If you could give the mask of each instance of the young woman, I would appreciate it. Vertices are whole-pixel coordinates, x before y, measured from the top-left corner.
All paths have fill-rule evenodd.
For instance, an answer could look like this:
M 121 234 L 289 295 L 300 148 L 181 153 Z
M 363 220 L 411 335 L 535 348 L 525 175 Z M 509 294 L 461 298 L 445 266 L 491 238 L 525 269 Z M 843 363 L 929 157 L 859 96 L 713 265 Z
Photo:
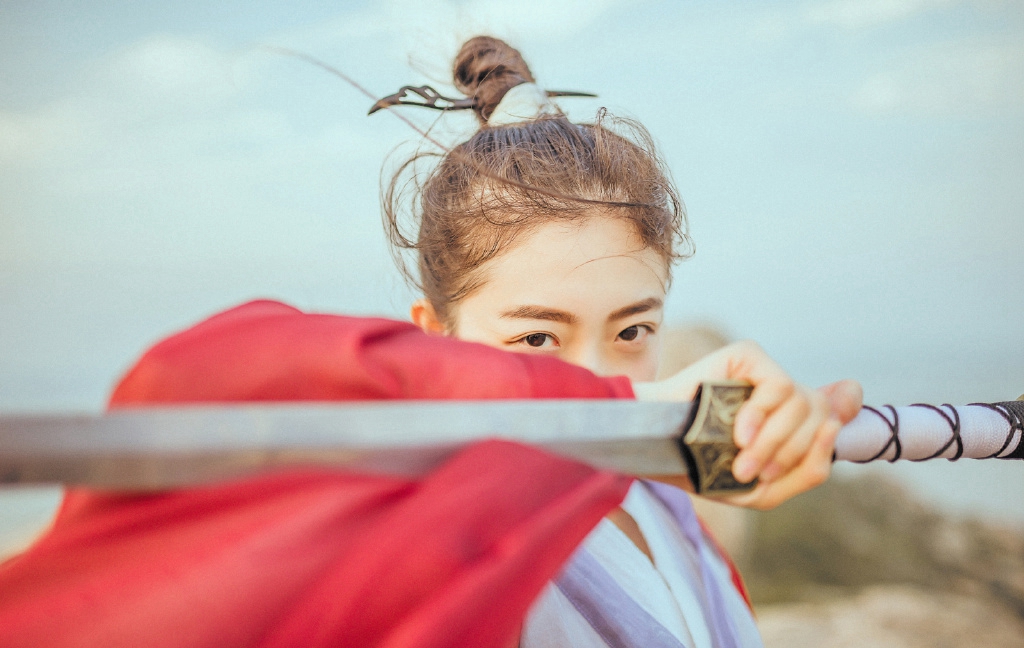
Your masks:
M 473 137 L 444 154 L 422 181 L 415 175 L 419 157 L 402 166 L 385 193 L 385 223 L 400 258 L 403 250 L 416 251 L 416 272 L 407 272 L 425 295 L 412 306 L 411 317 L 423 330 L 516 352 L 553 356 L 603 375 L 629 377 L 639 398 L 678 398 L 692 393 L 700 379 L 727 378 L 749 380 L 756 388 L 737 418 L 735 475 L 740 481 L 761 480 L 753 493 L 731 499 L 738 504 L 765 509 L 820 483 L 828 476 L 834 439 L 839 427 L 859 410 L 861 393 L 856 383 L 844 382 L 816 391 L 797 385 L 754 344 L 745 342 L 726 347 L 667 381 L 656 385 L 664 302 L 674 262 L 685 256 L 688 242 L 682 205 L 642 126 L 599 114 L 595 123 L 573 124 L 550 102 L 518 52 L 500 40 L 480 36 L 465 43 L 454 62 L 454 85 L 472 99 L 481 127 Z M 753 644 L 758 633 L 737 591 L 727 586 L 709 594 L 704 587 L 727 572 L 716 555 L 672 524 L 668 509 L 688 504 L 661 487 L 636 483 L 625 501 L 590 535 L 581 553 L 596 556 L 617 592 L 620 612 L 624 596 L 640 603 L 632 624 L 658 626 L 684 645 Z M 560 582 L 547 589 L 526 623 L 522 646 L 607 645 L 616 631 L 592 616 L 608 617 L 609 592 L 577 593 Z M 728 622 L 708 617 L 709 600 L 715 598 Z M 411 199 L 399 188 L 416 187 Z
M 343 473 L 319 466 L 160 493 L 122 493 L 70 488 L 50 531 L 25 553 L 0 565 L 0 626 L 5 646 L 372 646 L 390 648 L 477 646 L 757 646 L 757 630 L 723 557 L 703 533 L 683 492 L 656 481 L 636 482 L 518 444 L 491 440 L 471 445 L 425 476 Z M 225 311 L 156 344 L 125 374 L 110 399 L 111 409 L 208 403 L 398 399 L 631 398 L 689 400 L 701 379 L 747 379 L 755 391 L 737 417 L 737 478 L 762 480 L 753 492 L 733 499 L 743 505 L 768 508 L 824 480 L 836 431 L 861 406 L 858 386 L 842 382 L 820 392 L 798 386 L 750 342 L 729 346 L 667 380 L 655 382 L 662 308 L 673 261 L 684 255 L 686 236 L 681 205 L 642 128 L 627 123 L 619 134 L 600 119 L 593 125 L 573 125 L 549 105 L 516 51 L 494 39 L 473 39 L 459 53 L 455 77 L 484 122 L 475 136 L 442 157 L 413 203 L 415 236 L 404 236 L 400 221 L 402 175 L 387 194 L 386 223 L 398 247 L 415 249 L 423 294 L 409 322 L 304 313 L 278 302 L 257 301 Z

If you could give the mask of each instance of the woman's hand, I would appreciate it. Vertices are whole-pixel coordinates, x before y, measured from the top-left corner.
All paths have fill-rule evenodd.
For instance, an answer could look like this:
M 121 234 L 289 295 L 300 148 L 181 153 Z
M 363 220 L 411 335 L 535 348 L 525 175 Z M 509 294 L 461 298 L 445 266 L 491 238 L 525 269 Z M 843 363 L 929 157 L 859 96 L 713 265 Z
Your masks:
M 796 495 L 823 483 L 830 474 L 834 444 L 839 429 L 855 417 L 862 406 L 862 389 L 855 381 L 841 381 L 815 390 L 796 384 L 756 343 L 745 341 L 729 345 L 709 355 L 668 379 L 654 383 L 640 383 L 633 385 L 638 400 L 691 400 L 702 381 L 727 379 L 747 381 L 754 386 L 750 399 L 740 408 L 735 421 L 735 442 L 740 451 L 733 464 L 734 477 L 743 482 L 759 477 L 759 485 L 751 492 L 721 497 L 725 501 L 750 508 L 769 509 Z

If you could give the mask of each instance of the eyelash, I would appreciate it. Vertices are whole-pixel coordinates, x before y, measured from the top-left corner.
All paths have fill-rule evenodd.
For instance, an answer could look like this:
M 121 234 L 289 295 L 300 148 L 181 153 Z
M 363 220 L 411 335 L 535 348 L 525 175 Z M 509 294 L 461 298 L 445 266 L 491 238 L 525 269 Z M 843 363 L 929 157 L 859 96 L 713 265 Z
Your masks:
M 627 343 L 637 342 L 636 338 L 629 340 L 622 338 L 622 334 L 631 329 L 637 328 L 635 329 L 642 329 L 646 331 L 646 335 L 651 335 L 655 333 L 654 327 L 647 324 L 634 324 L 624 329 L 616 336 L 616 340 L 621 340 Z M 641 334 L 638 330 L 637 337 Z
M 548 333 L 538 332 L 533 332 L 512 341 L 513 344 L 521 344 L 533 348 L 543 348 L 544 344 L 548 340 L 554 341 L 557 346 L 558 340 L 554 336 Z M 540 345 L 533 345 L 528 342 L 528 339 L 537 336 L 543 336 L 544 339 Z

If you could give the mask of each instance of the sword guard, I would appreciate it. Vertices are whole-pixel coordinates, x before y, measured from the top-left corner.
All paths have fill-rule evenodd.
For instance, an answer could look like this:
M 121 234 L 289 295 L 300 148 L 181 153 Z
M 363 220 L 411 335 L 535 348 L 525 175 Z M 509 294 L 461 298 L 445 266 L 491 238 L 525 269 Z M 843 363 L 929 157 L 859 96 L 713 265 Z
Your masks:
M 753 387 L 748 383 L 735 381 L 702 382 L 696 394 L 697 405 L 690 421 L 684 428 L 685 432 L 679 438 L 680 449 L 689 469 L 696 493 L 704 495 L 728 494 L 752 490 L 757 484 L 757 479 L 747 483 L 737 482 L 732 473 L 733 460 L 739 451 L 734 442 L 735 417 L 739 409 L 751 394 Z

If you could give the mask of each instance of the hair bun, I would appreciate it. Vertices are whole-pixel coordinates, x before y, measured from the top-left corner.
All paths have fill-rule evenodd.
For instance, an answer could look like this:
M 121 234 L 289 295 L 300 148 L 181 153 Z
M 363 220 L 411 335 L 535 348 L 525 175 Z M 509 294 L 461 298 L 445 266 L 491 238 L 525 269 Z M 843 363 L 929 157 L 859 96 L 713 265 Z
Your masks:
M 455 87 L 467 96 L 476 98 L 474 110 L 482 122 L 486 123 L 493 112 L 508 90 L 523 83 L 531 83 L 535 81 L 520 52 L 501 40 L 492 37 L 477 36 L 464 43 L 456 57 L 453 74 Z

